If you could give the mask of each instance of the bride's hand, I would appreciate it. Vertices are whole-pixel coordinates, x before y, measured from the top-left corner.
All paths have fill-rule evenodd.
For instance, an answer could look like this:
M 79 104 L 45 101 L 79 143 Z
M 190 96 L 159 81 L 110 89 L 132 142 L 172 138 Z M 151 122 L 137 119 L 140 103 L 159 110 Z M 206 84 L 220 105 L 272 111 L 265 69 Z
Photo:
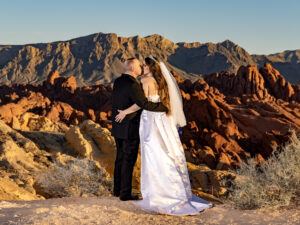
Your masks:
M 117 116 L 116 114 L 115 120 L 116 122 L 120 122 L 120 124 L 125 117 L 126 117 L 126 112 L 125 114 L 124 110 L 118 110 L 119 114 Z

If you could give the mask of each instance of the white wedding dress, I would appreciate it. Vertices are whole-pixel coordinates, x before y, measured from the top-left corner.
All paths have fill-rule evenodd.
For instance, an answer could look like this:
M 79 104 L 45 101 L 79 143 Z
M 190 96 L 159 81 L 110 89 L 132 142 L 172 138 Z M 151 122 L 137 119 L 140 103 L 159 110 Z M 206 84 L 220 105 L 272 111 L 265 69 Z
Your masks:
M 132 203 L 146 211 L 150 212 L 173 215 L 192 215 L 197 214 L 204 209 L 212 207 L 212 204 L 192 194 L 191 188 L 184 151 L 182 146 L 176 126 L 172 122 L 172 117 L 167 116 L 165 112 L 154 112 L 143 110 L 141 116 L 139 132 L 140 133 L 141 153 L 141 191 L 143 199 Z M 161 101 L 158 94 L 147 97 L 150 101 L 155 102 Z

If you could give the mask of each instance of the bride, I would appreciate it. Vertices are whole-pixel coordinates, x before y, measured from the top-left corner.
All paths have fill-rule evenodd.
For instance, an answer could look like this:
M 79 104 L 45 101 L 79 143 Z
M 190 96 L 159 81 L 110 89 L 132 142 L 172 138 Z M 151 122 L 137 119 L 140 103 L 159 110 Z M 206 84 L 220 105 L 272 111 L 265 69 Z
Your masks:
M 145 211 L 173 215 L 194 215 L 205 209 L 214 205 L 192 194 L 190 182 L 183 148 L 178 134 L 177 127 L 186 125 L 186 120 L 184 115 L 180 91 L 174 78 L 168 70 L 163 62 L 158 62 L 153 56 L 148 56 L 145 60 L 144 71 L 144 75 L 141 81 L 146 96 L 150 101 L 155 102 L 161 101 L 168 109 L 168 113 L 162 112 L 154 112 L 143 110 L 141 115 L 139 132 L 141 144 L 141 191 L 143 199 L 133 203 Z M 115 120 L 120 123 L 126 115 L 135 112 L 141 108 L 135 104 L 125 110 L 120 110 Z

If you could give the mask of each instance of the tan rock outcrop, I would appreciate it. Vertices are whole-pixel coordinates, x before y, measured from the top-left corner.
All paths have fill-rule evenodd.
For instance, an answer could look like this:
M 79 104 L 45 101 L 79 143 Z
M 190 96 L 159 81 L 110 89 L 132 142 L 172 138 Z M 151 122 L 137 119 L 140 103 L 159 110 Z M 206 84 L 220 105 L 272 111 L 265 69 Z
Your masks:
M 4 121 L 0 120 L 0 162 L 1 166 L 0 171 L 0 199 L 11 200 L 31 200 L 49 198 L 55 196 L 59 196 L 59 189 L 55 189 L 55 183 L 51 184 L 46 182 L 42 183 L 39 178 L 46 171 L 53 166 L 53 162 L 61 163 L 68 172 L 68 164 L 72 164 L 74 168 L 69 168 L 76 172 L 76 168 L 75 161 L 85 168 L 85 166 L 93 165 L 98 168 L 99 177 L 103 168 L 109 172 L 111 177 L 113 169 L 115 149 L 113 140 L 108 130 L 91 121 L 87 121 L 80 126 L 87 132 L 81 131 L 79 126 L 71 126 L 66 136 L 62 133 L 47 131 L 43 131 L 41 126 L 38 130 L 16 130 L 8 126 Z M 98 191 L 94 181 L 93 190 L 97 196 L 110 191 L 105 189 L 101 186 Z M 79 153 L 83 155 L 82 159 L 87 161 L 77 161 Z M 81 191 L 79 186 L 76 195 Z M 88 190 L 88 186 L 81 189 Z M 88 172 L 93 174 L 93 169 Z M 71 139 L 71 143 L 65 141 Z M 49 184 L 52 191 L 49 192 Z M 33 116 L 29 114 L 26 116 Z M 105 180 L 102 182 L 109 182 Z
M 64 123 L 58 122 L 54 122 L 47 118 L 48 117 L 38 115 L 30 112 L 24 112 L 18 119 L 15 115 L 12 120 L 12 128 L 24 131 L 46 131 L 59 132 L 63 133 L 68 130 L 68 125 L 67 127 Z
M 18 185 L 8 177 L 0 177 L 0 199 L 3 200 L 34 200 L 45 199 L 41 196 L 38 196 L 34 193 L 32 193 L 23 188 Z
M 116 152 L 116 148 L 114 140 L 110 133 L 106 128 L 102 128 L 99 124 L 97 124 L 91 120 L 86 120 L 77 126 L 73 126 L 67 131 L 65 135 L 68 142 L 72 147 L 77 154 L 84 157 L 88 157 L 99 162 L 106 169 L 109 174 L 113 174 L 114 163 Z
M 43 197 L 37 194 L 33 186 L 37 173 L 38 173 L 46 169 L 51 163 L 48 158 L 50 154 L 44 150 L 40 150 L 35 143 L 10 127 L 0 120 L 0 162 L 1 166 L 0 175 L 0 196 L 2 199 L 13 200 L 24 200 L 43 199 Z
M 80 128 L 77 126 L 71 126 L 70 128 L 65 134 L 66 139 L 71 146 L 78 155 L 85 157 L 91 157 L 92 152 L 99 151 L 98 147 L 94 144 L 92 138 L 89 136 L 81 132 Z

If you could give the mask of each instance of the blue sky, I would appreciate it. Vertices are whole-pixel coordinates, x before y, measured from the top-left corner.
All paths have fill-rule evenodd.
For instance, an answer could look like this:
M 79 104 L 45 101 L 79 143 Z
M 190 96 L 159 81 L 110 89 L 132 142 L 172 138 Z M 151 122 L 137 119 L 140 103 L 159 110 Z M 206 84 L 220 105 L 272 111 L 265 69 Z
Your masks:
M 108 0 L 81 0 L 0 0 L 0 44 L 22 44 L 65 40 L 100 32 L 108 33 L 112 32 L 125 37 L 138 35 L 142 37 L 153 34 L 159 34 L 174 42 L 220 42 L 228 39 L 243 47 L 251 54 L 269 54 L 289 50 L 300 49 L 300 1 L 296 0 L 199 0 Z

